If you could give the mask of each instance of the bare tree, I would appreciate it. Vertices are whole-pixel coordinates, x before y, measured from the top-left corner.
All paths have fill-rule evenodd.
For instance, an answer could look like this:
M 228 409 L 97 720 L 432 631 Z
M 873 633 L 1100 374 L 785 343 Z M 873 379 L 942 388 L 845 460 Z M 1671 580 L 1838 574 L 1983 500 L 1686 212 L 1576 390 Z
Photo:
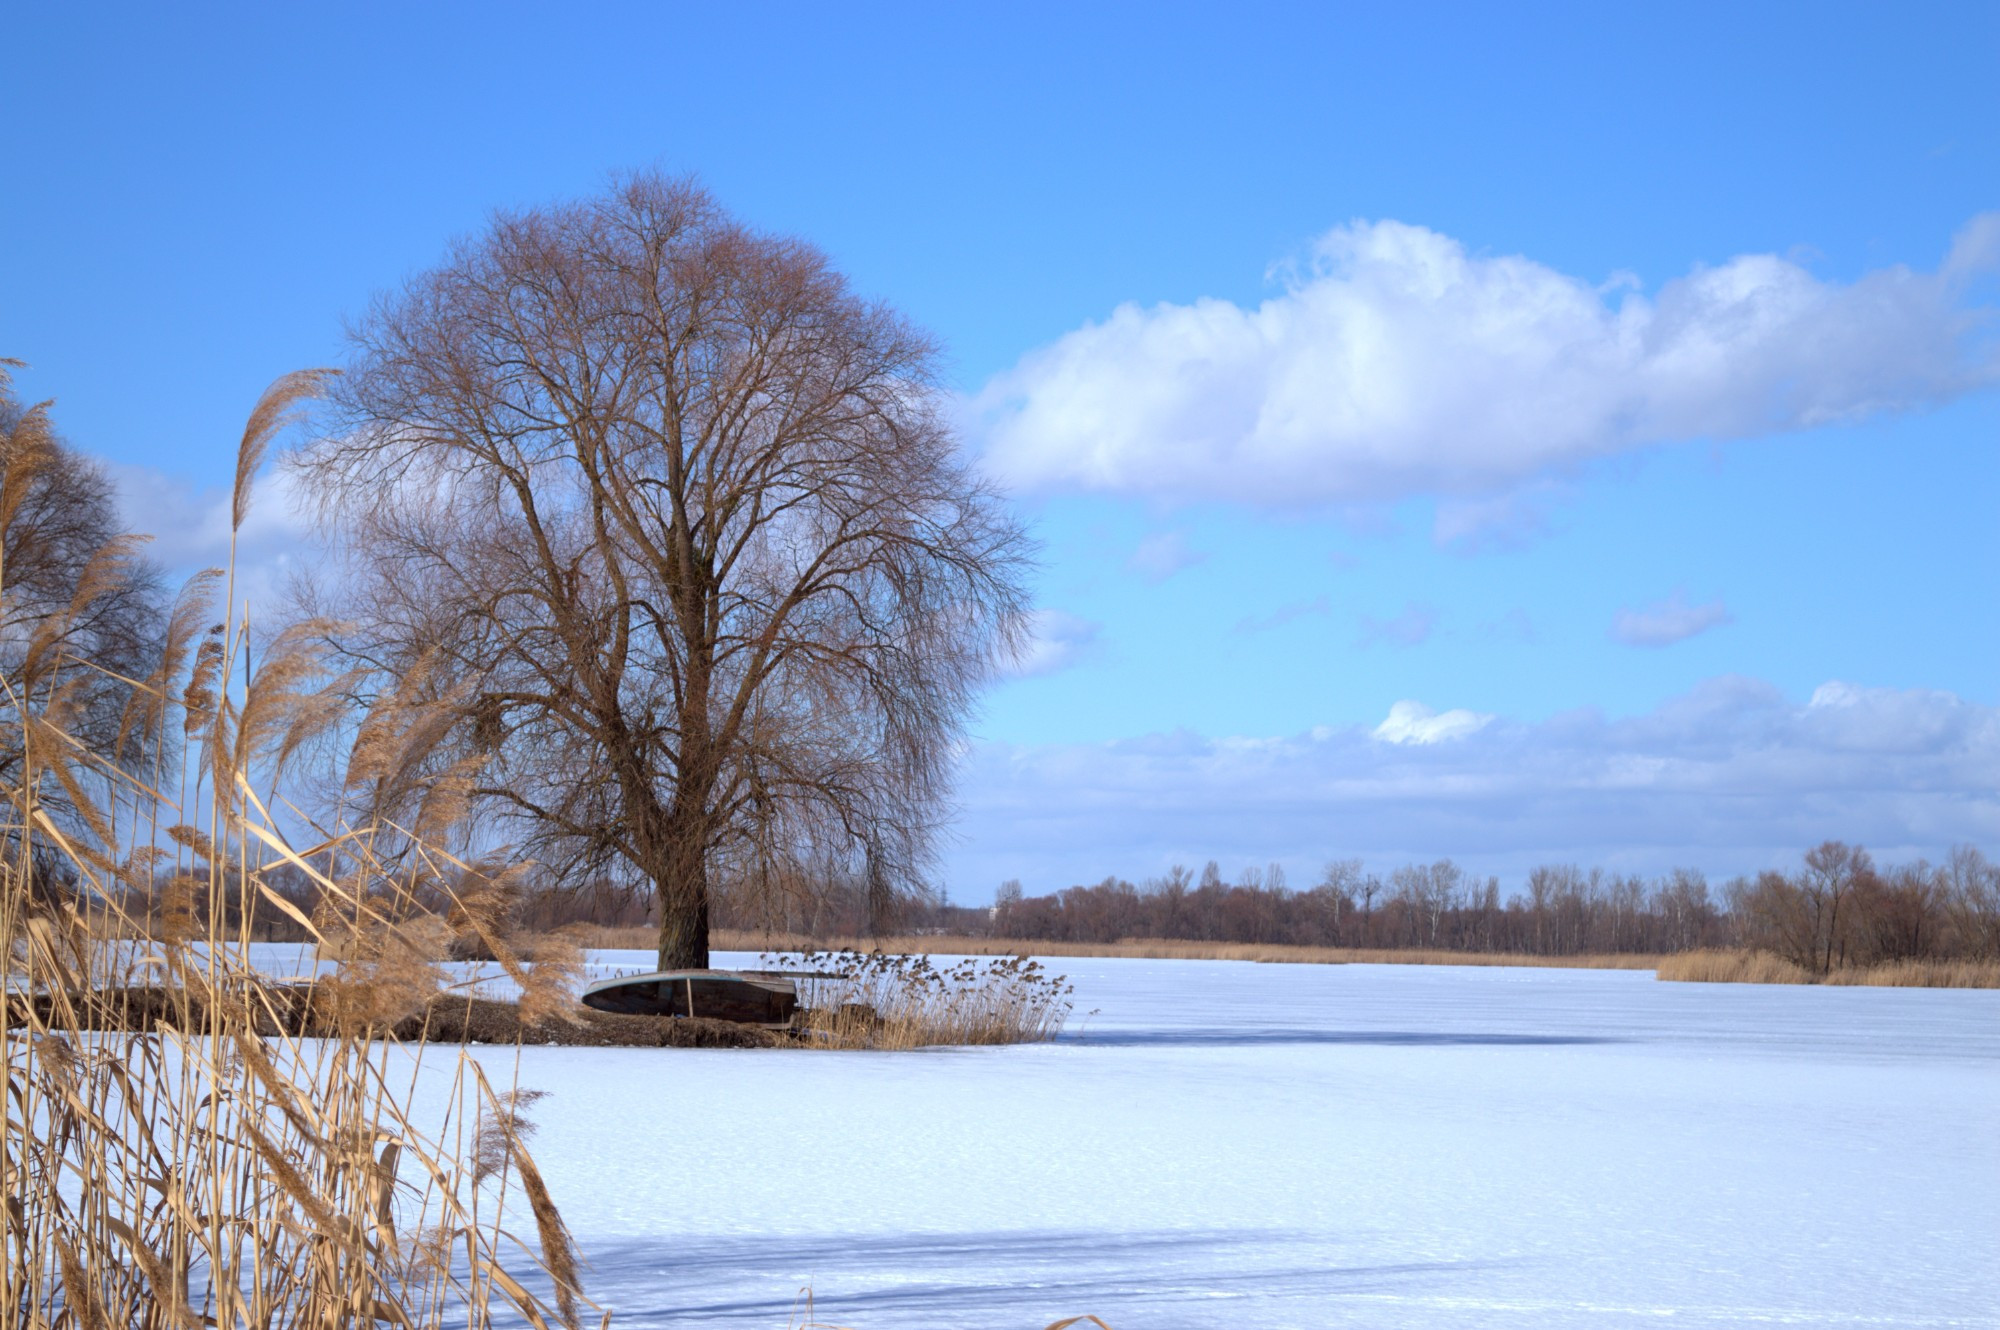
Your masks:
M 138 722 L 133 713 L 137 690 L 158 666 L 166 615 L 158 572 L 138 555 L 138 540 L 123 535 L 111 484 L 100 466 L 66 446 L 53 428 L 46 403 L 24 408 L 13 395 L 8 370 L 20 362 L 0 360 L 0 782 L 20 781 L 24 725 L 32 719 L 47 720 L 74 742 L 62 747 L 82 760 L 63 767 L 44 799 L 60 811 L 79 807 L 69 783 L 89 779 L 94 763 L 135 769 L 154 754 L 160 728 Z
M 871 860 L 885 876 L 911 886 L 924 865 L 950 774 L 950 751 L 977 690 L 1019 641 L 1030 544 L 1000 497 L 960 459 L 942 404 L 934 343 L 890 309 L 861 300 L 813 247 L 747 230 L 689 182 L 640 174 L 589 200 L 497 217 L 486 232 L 384 299 L 352 330 L 353 362 L 335 390 L 328 436 L 298 458 L 300 477 L 338 537 L 342 575 L 305 599 L 351 625 L 335 645 L 380 680 L 417 681 L 451 716 L 432 759 L 438 772 L 479 768 L 470 792 L 490 813 L 513 818 L 556 872 L 621 868 L 656 893 L 662 968 L 706 965 L 710 866 Z
M 1689 950 L 1700 943 L 1711 911 L 1709 888 L 1705 876 L 1696 869 L 1676 868 L 1658 890 L 1659 907 L 1666 916 L 1669 929 L 1665 949 L 1673 951 Z
M 1947 915 L 1958 945 L 1965 954 L 1982 959 L 2000 959 L 2000 864 L 1991 863 L 1975 846 L 1963 844 L 1953 847 L 1942 873 Z
M 1845 962 L 1852 921 L 1843 911 L 1851 896 L 1863 882 L 1874 876 L 1872 859 L 1865 850 L 1830 840 L 1805 853 L 1805 870 L 1799 882 L 1816 945 L 1813 968 L 1824 974 Z
M 1391 877 L 1396 899 L 1405 907 L 1411 922 L 1412 942 L 1434 947 L 1441 945 L 1440 930 L 1446 915 L 1458 907 L 1463 871 L 1448 858 L 1430 865 L 1414 864 L 1397 869 Z

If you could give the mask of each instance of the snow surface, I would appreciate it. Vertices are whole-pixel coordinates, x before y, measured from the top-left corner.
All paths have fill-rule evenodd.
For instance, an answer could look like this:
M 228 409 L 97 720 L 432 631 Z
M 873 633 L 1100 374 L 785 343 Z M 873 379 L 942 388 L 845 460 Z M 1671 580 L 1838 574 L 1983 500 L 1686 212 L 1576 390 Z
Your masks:
M 1092 1311 L 1120 1330 L 1179 1327 L 1768 1325 L 2000 1327 L 2000 992 L 1665 984 L 1647 972 L 1060 959 L 1079 1000 L 1069 1035 L 1055 1045 L 897 1053 L 530 1048 L 519 1052 L 519 1083 L 543 1090 L 533 1151 L 592 1266 L 585 1287 L 624 1326 L 786 1326 L 809 1286 L 817 1319 L 860 1328 L 1034 1326 Z M 650 968 L 644 953 L 595 953 L 599 973 Z M 515 1075 L 515 1049 L 480 1051 L 499 1080 Z

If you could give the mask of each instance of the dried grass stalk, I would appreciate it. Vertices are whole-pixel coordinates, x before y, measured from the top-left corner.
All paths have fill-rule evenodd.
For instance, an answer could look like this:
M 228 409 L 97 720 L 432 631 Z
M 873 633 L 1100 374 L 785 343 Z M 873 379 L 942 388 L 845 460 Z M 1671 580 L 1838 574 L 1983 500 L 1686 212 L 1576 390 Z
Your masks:
M 31 1330 L 196 1327 L 486 1326 L 505 1311 L 539 1325 L 580 1326 L 584 1304 L 553 1200 L 525 1148 L 526 1124 L 515 1114 L 505 1131 L 511 1175 L 521 1180 L 557 1293 L 550 1304 L 513 1273 L 542 1263 L 503 1229 L 504 1206 L 481 1203 L 480 1160 L 461 1148 L 465 1093 L 441 1122 L 413 1123 L 408 1095 L 427 1048 L 393 1038 L 394 1022 L 438 989 L 445 930 L 411 923 L 412 841 L 398 829 L 370 823 L 339 828 L 319 851 L 295 852 L 252 788 L 269 788 L 293 750 L 342 722 L 327 680 L 301 646 L 288 643 L 251 685 L 231 693 L 240 638 L 210 623 L 215 577 L 201 578 L 173 609 L 157 675 L 133 682 L 119 738 L 176 724 L 201 747 L 189 755 L 197 795 L 168 800 L 164 770 L 139 771 L 82 750 L 65 730 L 61 693 L 4 696 L 0 725 L 19 760 L 0 784 L 0 1032 L 8 1078 L 0 1163 L 0 1325 Z M 349 943 L 332 979 L 305 992 L 276 982 L 253 963 L 246 923 L 259 903 L 284 900 L 271 879 L 280 870 L 310 874 Z M 294 377 L 267 394 L 244 437 L 234 516 L 241 522 L 257 457 L 311 381 Z M 285 1032 L 302 1002 L 336 1011 L 331 1037 L 305 1039 Z M 86 615 L 106 578 L 83 579 L 67 613 Z M 458 1054 L 457 1083 L 493 1096 L 476 1064 Z M 19 467 L 0 478 L 0 538 L 4 536 Z M 0 632 L 15 633 L 12 603 L 0 568 Z
M 804 969 L 819 976 L 801 981 L 801 1028 L 811 1042 L 829 1048 L 892 1050 L 945 1045 L 995 1045 L 1052 1040 L 1059 1035 L 1073 1008 L 1073 990 L 1063 975 L 1049 975 L 1037 961 L 1021 957 L 982 960 L 968 957 L 940 970 L 925 956 L 847 951 L 832 953 L 806 952 L 802 959 Z
M 1176 939 L 1131 938 L 1101 943 L 942 935 L 817 939 L 791 934 L 716 929 L 712 941 L 717 949 L 731 951 L 875 950 L 908 954 L 1066 957 L 1075 956 L 1252 961 L 1264 963 L 1377 964 L 1633 969 L 1654 969 L 1662 957 L 1643 953 L 1596 953 L 1566 956 L 1412 948 L 1344 948 L 1268 943 L 1199 942 Z M 578 927 L 573 934 L 586 949 L 652 950 L 655 929 L 648 927 Z
M 1820 975 L 1769 952 L 1713 949 L 1686 952 L 1661 959 L 1656 978 L 1669 981 L 1854 986 L 1968 988 L 2000 988 L 2000 962 L 1968 960 L 1907 960 L 1835 969 Z

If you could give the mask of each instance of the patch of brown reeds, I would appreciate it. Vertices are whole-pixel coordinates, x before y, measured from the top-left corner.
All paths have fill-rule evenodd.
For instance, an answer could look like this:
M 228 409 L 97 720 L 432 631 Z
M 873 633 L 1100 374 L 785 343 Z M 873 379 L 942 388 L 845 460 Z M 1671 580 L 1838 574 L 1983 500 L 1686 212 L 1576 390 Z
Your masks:
M 1813 982 L 1813 977 L 1802 967 L 1768 952 L 1720 949 L 1702 949 L 1671 955 L 1662 959 L 1656 970 L 1656 978 L 1663 981 L 1782 984 Z
M 1661 959 L 1656 978 L 1666 981 L 1771 984 L 1822 984 L 1832 986 L 1925 987 L 1942 988 L 2000 988 L 2000 962 L 1957 960 L 1902 960 L 1867 966 L 1840 967 L 1821 975 L 1771 953 L 1758 951 L 1711 949 L 1686 952 Z
M 1881 963 L 1873 966 L 1836 969 L 1822 981 L 1828 984 L 1885 987 L 1975 988 L 2000 988 L 2000 962 L 1968 960 L 1928 960 L 1910 959 Z
M 849 951 L 785 955 L 787 963 L 801 962 L 810 976 L 800 980 L 801 1007 L 794 1029 L 814 1046 L 845 1049 L 900 1050 L 947 1045 L 999 1045 L 1050 1040 L 1059 1035 L 1073 1007 L 1073 990 L 1062 975 L 1049 975 L 1038 962 L 1017 956 L 987 961 L 967 958 L 940 970 L 922 955 Z
M 67 616 L 89 615 L 100 579 L 84 576 L 67 611 L 19 620 L 0 565 L 0 638 L 29 644 L 8 666 L 0 736 L 12 759 L 0 796 L 0 953 L 7 961 L 0 1027 L 7 1070 L 5 1124 L 0 1133 L 0 1324 L 31 1330 L 308 1326 L 484 1326 L 506 1308 L 539 1329 L 582 1324 L 575 1251 L 528 1151 L 522 1098 L 458 1055 L 444 1121 L 416 1121 L 411 1096 L 427 1041 L 397 1038 L 397 1026 L 436 1000 L 445 976 L 422 936 L 404 927 L 409 901 L 456 863 L 386 819 L 318 829 L 302 814 L 272 815 L 288 759 L 340 721 L 338 681 L 320 678 L 301 636 L 273 642 L 254 681 L 233 687 L 245 626 L 216 613 L 216 575 L 195 579 L 173 610 L 155 674 L 131 685 L 122 737 L 152 736 L 109 756 L 75 739 L 74 657 L 57 673 Z M 310 877 L 351 942 L 337 971 L 312 996 L 330 1005 L 311 1039 L 290 1032 L 295 996 L 252 963 L 249 924 L 264 901 L 324 937 L 272 884 L 278 865 Z M 242 443 L 233 517 L 241 525 L 257 460 L 312 378 L 284 379 L 258 405 Z M 5 448 L 0 538 L 43 445 L 17 427 Z M 358 807 L 398 808 L 378 767 L 350 762 L 348 789 Z M 147 1018 L 107 1012 L 106 982 L 144 985 Z M 525 1198 L 540 1254 L 509 1236 L 505 1222 L 514 1197 Z M 415 828 L 439 829 L 425 790 L 405 799 Z M 521 1283 L 528 1270 L 554 1286 L 548 1299 Z M 541 989 L 554 983 L 517 966 L 519 980 Z M 396 741 L 377 727 L 371 761 Z M 129 752 L 150 752 L 150 768 L 135 769 Z
M 711 945 L 725 951 L 802 952 L 823 949 L 918 955 L 964 955 L 1226 960 L 1274 963 L 1539 967 L 1652 970 L 1662 958 L 1651 954 L 1624 953 L 1557 956 L 1419 948 L 1358 948 L 1134 938 L 1102 943 L 937 935 L 921 935 L 818 941 L 794 935 L 716 929 Z M 580 946 L 593 949 L 653 950 L 658 940 L 648 927 L 606 928 L 581 927 L 573 934 Z

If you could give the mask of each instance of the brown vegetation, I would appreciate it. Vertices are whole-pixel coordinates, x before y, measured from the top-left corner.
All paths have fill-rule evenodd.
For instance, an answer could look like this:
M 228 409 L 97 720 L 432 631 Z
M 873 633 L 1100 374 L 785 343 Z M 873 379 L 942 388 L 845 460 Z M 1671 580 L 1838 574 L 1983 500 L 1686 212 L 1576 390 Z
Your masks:
M 253 681 L 233 686 L 245 630 L 218 614 L 212 577 L 198 578 L 172 610 L 146 672 L 123 677 L 115 745 L 85 743 L 102 692 L 79 629 L 120 593 L 126 544 L 115 540 L 87 559 L 67 599 L 20 595 L 0 562 L 0 640 L 26 644 L 6 685 L 0 743 L 14 758 L 0 782 L 0 947 L 7 989 L 0 1011 L 8 1091 L 0 1148 L 0 1324 L 32 1330 L 109 1327 L 483 1325 L 506 1306 L 537 1327 L 581 1324 L 582 1304 L 570 1239 L 523 1141 L 522 1095 L 491 1084 L 476 1061 L 457 1059 L 450 1116 L 442 1124 L 409 1118 L 411 1064 L 425 1055 L 421 1031 L 393 1061 L 377 1045 L 438 996 L 442 975 L 393 928 L 420 883 L 438 879 L 448 863 L 421 840 L 385 824 L 342 825 L 333 836 L 270 810 L 291 757 L 339 716 L 337 692 L 295 640 L 273 643 Z M 279 863 L 314 880 L 323 912 L 357 938 L 350 957 L 312 996 L 314 1039 L 295 1035 L 299 996 L 256 970 L 247 955 L 252 901 L 269 898 Z M 53 455 L 39 407 L 8 421 L 0 486 L 0 550 Z M 291 379 L 265 395 L 243 436 L 234 518 L 240 527 L 258 457 L 308 379 Z M 382 792 L 396 727 L 380 713 L 363 719 L 347 785 L 360 801 Z M 505 1207 L 525 1198 L 541 1255 L 507 1235 Z M 515 1273 L 539 1266 L 555 1287 L 553 1302 L 530 1293 Z M 554 978 L 514 967 L 528 994 L 547 994 Z M 418 803 L 409 826 L 440 826 L 437 807 Z M 316 849 L 294 850 L 286 827 L 321 839 Z M 170 740 L 187 744 L 187 762 L 169 768 Z
M 1706 949 L 1662 958 L 1657 968 L 1657 979 L 1671 981 L 1777 984 L 1820 984 L 1842 986 L 1964 988 L 2000 988 L 2000 961 L 1898 960 L 1863 966 L 1852 966 L 1819 973 L 1765 951 Z
M 1405 948 L 1343 948 L 1244 943 L 1213 943 L 1151 938 L 1127 938 L 1109 942 L 1054 942 L 1016 938 L 936 934 L 894 936 L 877 939 L 837 939 L 827 945 L 804 937 L 727 931 L 715 934 L 715 946 L 728 950 L 763 951 L 809 951 L 822 945 L 889 954 L 1048 957 L 1107 957 L 1246 961 L 1272 963 L 1347 964 L 1392 964 L 1651 969 L 1660 958 L 1643 954 L 1590 954 L 1546 958 L 1516 953 L 1485 953 Z M 632 930 L 603 929 L 577 933 L 580 944 L 592 948 L 615 948 L 644 942 L 646 934 Z
M 1730 884 L 1726 891 L 1739 942 L 1746 947 L 1772 952 L 1812 975 L 1874 968 L 1901 962 L 1928 961 L 2000 962 L 2000 869 L 1971 846 L 1958 847 L 1942 866 L 1920 861 L 1879 871 L 1866 850 L 1829 841 L 1809 852 L 1799 873 L 1765 872 Z
M 1534 869 L 1515 893 L 1503 899 L 1497 879 L 1473 880 L 1449 860 L 1405 866 L 1383 879 L 1351 860 L 1334 862 L 1311 888 L 1293 892 L 1276 865 L 1226 882 L 1212 861 L 1198 879 L 1181 867 L 1139 886 L 1115 877 L 1041 897 L 1026 897 L 1015 882 L 1003 885 L 990 920 L 967 919 L 968 911 L 934 911 L 944 931 L 994 935 L 1054 955 L 1058 946 L 1149 945 L 1168 955 L 1167 944 L 1201 947 L 1251 946 L 1397 952 L 1443 951 L 1465 957 L 1521 957 L 1532 963 L 1569 957 L 1626 956 L 1642 966 L 1652 957 L 1713 947 L 1770 951 L 1811 974 L 1867 969 L 1901 961 L 2000 962 L 2000 870 L 1970 846 L 1956 848 L 1942 866 L 1920 861 L 1879 871 L 1865 851 L 1830 841 L 1807 853 L 1797 873 L 1770 871 L 1711 890 L 1701 873 L 1680 869 L 1654 880 L 1551 864 Z
M 1214 943 L 1152 938 L 1127 938 L 1106 942 L 1067 942 L 943 933 L 862 938 L 813 939 L 802 935 L 720 930 L 713 935 L 713 945 L 722 951 L 807 952 L 825 948 L 899 955 L 1070 957 L 1225 960 L 1277 963 L 1392 964 L 1650 969 L 1661 959 L 1651 954 L 1589 954 L 1553 957 L 1516 953 L 1487 953 L 1405 948 L 1346 948 L 1244 943 Z M 572 933 L 578 945 L 589 949 L 648 950 L 652 931 L 643 927 L 582 927 Z
M 1003 884 L 990 927 L 996 934 L 1052 942 L 1106 942 L 1135 937 L 1182 941 L 1404 951 L 1424 950 L 1548 957 L 1629 954 L 1646 957 L 1719 940 L 1723 917 L 1700 874 L 1682 871 L 1656 881 L 1560 865 L 1537 868 L 1513 896 L 1503 896 L 1498 878 L 1473 879 L 1451 859 L 1398 868 L 1385 879 L 1352 860 L 1335 861 L 1307 890 L 1290 890 L 1280 866 L 1246 870 L 1230 883 L 1212 860 L 1198 877 L 1181 866 L 1139 885 L 1115 877 L 1041 897 L 1026 897 L 1015 883 Z
M 1058 1036 L 1072 1009 L 1072 989 L 1063 975 L 1048 975 L 1037 962 L 1019 956 L 985 962 L 967 959 L 944 969 L 935 968 L 924 954 L 845 951 L 828 953 L 809 952 L 798 962 L 817 977 L 801 981 L 802 1010 L 797 1025 L 805 1037 L 829 1047 L 888 1050 L 948 1045 L 997 1045 L 1049 1040 Z

